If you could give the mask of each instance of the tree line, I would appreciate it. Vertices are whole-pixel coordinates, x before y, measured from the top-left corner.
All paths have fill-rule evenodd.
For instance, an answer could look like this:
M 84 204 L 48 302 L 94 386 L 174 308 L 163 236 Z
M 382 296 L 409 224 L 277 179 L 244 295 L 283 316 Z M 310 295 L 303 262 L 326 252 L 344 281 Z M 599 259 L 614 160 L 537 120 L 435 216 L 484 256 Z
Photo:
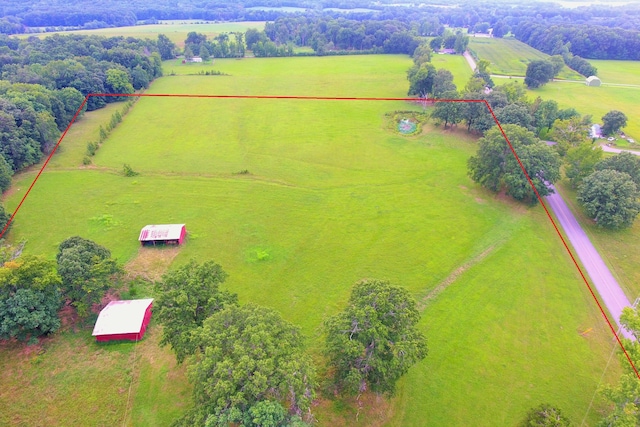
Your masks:
M 154 41 L 120 37 L 110 38 L 74 35 L 64 36 L 56 35 L 42 40 L 35 38 L 19 40 L 0 35 L 0 190 L 5 191 L 10 184 L 10 178 L 16 172 L 36 163 L 55 146 L 62 131 L 66 128 L 89 93 L 132 93 L 136 90 L 148 87 L 150 81 L 162 74 L 158 44 Z M 121 97 L 91 96 L 80 113 L 100 108 L 111 102 L 118 102 Z

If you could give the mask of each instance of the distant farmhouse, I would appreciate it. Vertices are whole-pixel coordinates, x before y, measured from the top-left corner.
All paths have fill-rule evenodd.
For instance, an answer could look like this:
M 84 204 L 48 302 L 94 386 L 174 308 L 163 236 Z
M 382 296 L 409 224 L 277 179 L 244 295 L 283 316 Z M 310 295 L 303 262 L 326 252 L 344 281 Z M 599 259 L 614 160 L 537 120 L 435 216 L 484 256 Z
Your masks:
M 598 138 L 602 138 L 602 133 L 601 126 L 598 124 L 594 124 L 591 126 L 590 133 L 590 137 L 595 139 Z
M 442 48 L 444 49 L 440 49 L 436 52 L 439 54 L 449 54 L 453 55 L 456 54 L 456 50 L 454 49 Z
M 179 245 L 183 244 L 186 236 L 186 228 L 185 224 L 165 224 L 161 225 L 147 225 L 140 231 L 139 240 L 142 246 L 162 244 L 167 245 Z
M 200 57 L 195 56 L 190 59 L 185 59 L 181 62 L 186 63 L 202 63 L 203 61 L 201 57 Z
M 601 86 L 601 80 L 596 76 L 591 76 L 586 79 L 586 85 L 589 86 Z

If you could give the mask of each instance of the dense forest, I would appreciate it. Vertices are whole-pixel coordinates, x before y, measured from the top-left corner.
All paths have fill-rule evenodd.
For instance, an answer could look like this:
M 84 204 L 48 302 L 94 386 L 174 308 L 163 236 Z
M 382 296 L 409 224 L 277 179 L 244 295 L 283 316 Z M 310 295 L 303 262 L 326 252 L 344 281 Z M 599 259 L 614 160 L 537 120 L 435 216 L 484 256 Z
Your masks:
M 12 174 L 37 162 L 54 147 L 61 133 L 69 124 L 87 94 L 132 93 L 136 90 L 146 88 L 153 79 L 161 75 L 161 59 L 156 41 L 120 37 L 112 38 L 73 35 L 65 36 L 56 35 L 42 40 L 35 38 L 19 40 L 0 35 L 0 190 L 4 191 Z M 94 110 L 103 107 L 106 103 L 118 101 L 118 97 L 100 96 L 91 96 L 83 109 Z

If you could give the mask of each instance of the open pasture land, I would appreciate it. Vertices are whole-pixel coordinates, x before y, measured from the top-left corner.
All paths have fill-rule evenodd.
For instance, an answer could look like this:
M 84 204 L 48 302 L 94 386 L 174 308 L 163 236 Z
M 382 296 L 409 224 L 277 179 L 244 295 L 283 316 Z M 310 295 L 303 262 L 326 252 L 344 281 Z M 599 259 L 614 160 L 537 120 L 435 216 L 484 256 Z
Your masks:
M 469 48 L 475 51 L 479 58 L 487 60 L 491 62 L 489 69 L 491 74 L 495 74 L 513 76 L 524 76 L 529 62 L 536 60 L 541 60 L 548 59 L 549 55 L 531 47 L 524 43 L 512 38 L 478 38 L 470 37 Z M 569 68 L 564 66 L 557 78 L 575 80 L 585 80 L 582 76 Z
M 129 26 L 123 27 L 95 29 L 93 30 L 81 30 L 27 34 L 20 35 L 19 37 L 37 36 L 41 38 L 56 34 L 60 34 L 65 35 L 69 34 L 98 35 L 106 37 L 114 37 L 119 36 L 128 37 L 156 39 L 159 34 L 163 34 L 179 46 L 183 47 L 186 38 L 189 32 L 197 32 L 205 34 L 209 39 L 223 32 L 244 32 L 249 28 L 264 29 L 264 22 L 260 21 L 252 22 L 201 23 L 204 21 L 173 20 L 175 21 L 163 21 L 158 24 Z
M 609 83 L 617 84 L 640 85 L 640 61 L 599 60 L 588 60 L 598 69 L 598 75 L 605 85 Z
M 573 107 L 580 113 L 584 115 L 589 114 L 593 116 L 593 122 L 602 124 L 601 118 L 608 112 L 612 110 L 620 110 L 628 116 L 628 125 L 622 130 L 634 140 L 640 140 L 640 122 L 637 112 L 639 111 L 640 87 L 614 87 L 610 86 L 590 87 L 583 84 L 560 82 L 551 82 L 537 89 L 529 91 L 529 95 L 534 98 L 539 96 L 543 99 L 555 99 L 561 108 Z
M 441 69 L 441 68 L 449 70 L 454 76 L 454 82 L 460 92 L 464 88 L 473 73 L 466 60 L 462 55 L 448 55 L 432 54 L 431 62 L 437 69 Z
M 466 176 L 466 161 L 475 151 L 475 141 L 461 131 L 445 131 L 427 124 L 422 135 L 403 137 L 392 131 L 384 113 L 417 107 L 402 102 L 225 99 L 141 98 L 96 154 L 92 168 L 69 167 L 66 160 L 44 174 L 19 213 L 10 239 L 28 239 L 25 252 L 54 256 L 58 242 L 75 233 L 108 246 L 123 263 L 138 255 L 137 232 L 147 223 L 186 222 L 190 237 L 174 262 L 215 259 L 230 275 L 224 287 L 239 294 L 241 303 L 251 301 L 277 309 L 287 319 L 301 326 L 314 356 L 320 361 L 322 321 L 344 307 L 353 283 L 365 277 L 385 278 L 409 288 L 424 314 L 420 327 L 429 340 L 430 355 L 403 378 L 387 412 L 374 419 L 356 416 L 341 400 L 326 400 L 314 409 L 319 425 L 391 425 L 395 426 L 516 425 L 529 408 L 546 401 L 558 405 L 573 419 L 595 423 L 603 402 L 598 397 L 590 413 L 586 413 L 613 345 L 602 320 L 539 207 L 528 208 L 483 191 Z M 394 97 L 406 93 L 405 71 L 411 61 L 405 57 L 379 57 L 377 63 L 354 63 L 367 57 L 329 57 L 219 61 L 220 70 L 232 76 L 171 76 L 156 81 L 147 93 L 324 95 Z M 167 396 L 189 390 L 182 375 L 170 364 L 156 372 L 143 363 L 133 374 L 130 425 L 167 425 L 169 416 L 184 411 L 184 399 Z M 99 425 L 114 423 L 80 396 L 75 396 L 74 409 Z M 17 179 L 15 191 L 6 200 L 7 209 L 14 209 L 35 174 L 26 172 Z M 167 349 L 153 348 L 153 334 L 141 349 L 149 360 L 162 359 Z M 9 405 L 9 421 L 33 416 L 27 404 L 19 407 L 19 415 Z M 114 397 L 128 373 L 114 371 L 116 385 L 106 385 Z M 50 375 L 40 389 L 58 390 L 60 377 Z M 125 161 L 141 174 L 127 179 L 119 173 Z M 23 402 L 38 393 L 39 388 L 27 395 L 17 388 L 10 399 Z M 112 399 L 117 411 L 126 406 L 126 393 Z M 14 354 L 1 350 L 0 361 L 10 363 Z M 614 362 L 605 380 L 613 379 L 619 368 Z M 162 414 L 154 398 L 163 399 Z M 163 392 L 168 380 L 174 388 Z M 84 118 L 77 126 L 91 124 Z M 54 347 L 46 357 L 58 354 Z M 60 154 L 71 156 L 72 148 Z

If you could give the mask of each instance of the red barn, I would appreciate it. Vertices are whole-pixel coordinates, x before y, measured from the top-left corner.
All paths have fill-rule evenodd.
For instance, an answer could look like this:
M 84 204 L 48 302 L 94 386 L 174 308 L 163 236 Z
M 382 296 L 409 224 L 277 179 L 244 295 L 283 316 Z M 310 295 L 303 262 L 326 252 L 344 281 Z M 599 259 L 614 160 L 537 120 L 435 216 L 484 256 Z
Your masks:
M 186 236 L 186 228 L 185 224 L 166 224 L 162 225 L 147 225 L 140 231 L 139 240 L 143 246 L 147 245 L 166 244 L 175 244 L 179 245 L 183 244 Z
M 148 299 L 112 301 L 101 311 L 96 322 L 92 335 L 95 336 L 98 342 L 104 342 L 118 340 L 140 341 L 143 337 L 151 317 L 152 299 Z

